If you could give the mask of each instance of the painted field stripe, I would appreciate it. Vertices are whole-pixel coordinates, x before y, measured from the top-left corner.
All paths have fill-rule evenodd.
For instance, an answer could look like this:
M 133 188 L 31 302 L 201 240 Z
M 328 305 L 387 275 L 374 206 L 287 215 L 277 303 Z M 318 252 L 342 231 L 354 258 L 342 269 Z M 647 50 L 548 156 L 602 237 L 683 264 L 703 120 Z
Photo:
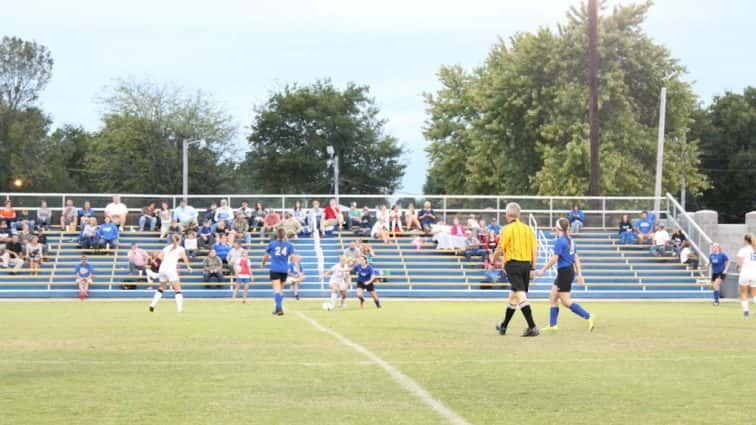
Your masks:
M 406 390 L 427 405 L 435 412 L 453 425 L 470 425 L 465 419 L 458 415 L 439 401 L 433 398 L 431 394 L 412 379 L 361 345 L 354 342 L 334 331 L 323 326 L 303 313 L 297 312 L 299 316 L 320 331 L 328 334 L 338 340 L 341 344 L 358 352 L 365 356 L 374 364 L 381 368 Z

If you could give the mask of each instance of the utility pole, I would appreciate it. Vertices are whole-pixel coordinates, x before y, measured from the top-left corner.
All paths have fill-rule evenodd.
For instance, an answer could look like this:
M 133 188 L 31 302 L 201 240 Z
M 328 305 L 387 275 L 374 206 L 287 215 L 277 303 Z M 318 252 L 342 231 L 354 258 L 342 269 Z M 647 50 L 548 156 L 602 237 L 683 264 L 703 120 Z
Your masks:
M 654 210 L 658 215 L 660 211 L 660 198 L 662 194 L 662 187 L 664 147 L 665 116 L 666 112 L 666 88 L 662 86 L 660 94 L 660 103 L 659 116 L 658 135 L 657 158 L 656 169 L 655 192 Z
M 588 27 L 588 45 L 589 67 L 589 112 L 590 134 L 590 158 L 591 164 L 590 187 L 590 196 L 600 196 L 600 162 L 599 137 L 600 123 L 598 107 L 598 52 L 597 48 L 598 38 L 597 30 L 598 20 L 597 0 L 589 0 L 588 7 L 589 14 Z

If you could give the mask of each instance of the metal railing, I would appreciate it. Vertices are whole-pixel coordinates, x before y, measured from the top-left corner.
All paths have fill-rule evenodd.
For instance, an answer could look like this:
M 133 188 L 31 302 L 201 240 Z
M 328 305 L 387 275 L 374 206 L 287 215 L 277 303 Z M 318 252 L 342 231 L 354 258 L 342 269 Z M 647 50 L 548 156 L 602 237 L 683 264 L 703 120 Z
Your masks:
M 553 248 L 544 231 L 539 228 L 537 220 L 533 214 L 529 214 L 529 223 L 536 235 L 538 248 L 538 257 L 544 259 L 547 263 L 553 255 Z M 548 277 L 553 277 L 557 275 L 554 266 L 547 273 Z M 534 267 L 538 267 L 535 264 Z
M 666 217 L 669 223 L 681 229 L 684 234 L 701 261 L 701 265 L 705 264 L 711 250 L 713 244 L 712 240 L 701 228 L 695 221 L 688 212 L 686 212 L 673 196 L 667 192 L 666 199 Z

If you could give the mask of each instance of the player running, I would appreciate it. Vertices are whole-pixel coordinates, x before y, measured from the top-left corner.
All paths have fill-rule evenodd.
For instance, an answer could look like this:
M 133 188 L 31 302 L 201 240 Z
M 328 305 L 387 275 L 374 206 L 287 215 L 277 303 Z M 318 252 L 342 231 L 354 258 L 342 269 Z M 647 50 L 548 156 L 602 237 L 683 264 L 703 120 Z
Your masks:
M 250 264 L 247 251 L 244 250 L 238 263 L 236 266 L 236 278 L 235 285 L 232 296 L 232 300 L 235 301 L 238 292 L 243 282 L 244 286 L 243 299 L 242 303 L 246 304 L 247 301 L 249 288 L 253 278 L 250 269 Z
M 372 266 L 368 264 L 367 258 L 364 254 L 358 258 L 358 262 L 352 270 L 357 276 L 357 297 L 360 302 L 360 308 L 364 308 L 364 304 L 365 300 L 362 291 L 367 290 L 373 299 L 376 307 L 380 309 L 381 307 L 380 301 L 375 290 L 374 283 L 377 277 Z
M 739 282 L 741 298 L 741 304 L 744 316 L 748 318 L 749 314 L 748 296 L 749 288 L 755 304 L 756 302 L 756 238 L 750 234 L 746 234 L 744 237 L 745 246 L 738 251 L 737 260 L 737 269 L 740 273 L 739 278 Z
M 291 286 L 294 296 L 295 300 L 300 300 L 299 289 L 299 285 L 304 281 L 305 277 L 301 263 L 295 265 L 293 259 L 295 257 L 300 258 L 296 255 L 292 255 L 289 259 L 289 265 L 288 272 L 286 280 L 286 284 Z
M 187 267 L 188 272 L 192 272 L 191 266 L 184 249 L 181 245 L 181 236 L 175 233 L 172 237 L 172 244 L 163 248 L 163 258 L 158 273 L 158 277 L 160 282 L 159 287 L 156 291 L 149 307 L 149 312 L 154 312 L 157 304 L 162 297 L 167 283 L 170 283 L 175 292 L 175 299 L 177 312 L 181 313 L 183 310 L 183 293 L 182 295 L 178 269 L 178 264 L 179 260 L 183 260 Z
M 283 305 L 283 287 L 287 277 L 289 259 L 294 253 L 294 247 L 286 238 L 286 231 L 282 228 L 277 229 L 277 239 L 270 242 L 267 247 L 262 260 L 263 269 L 270 258 L 270 277 L 272 284 L 274 293 L 275 305 L 274 315 L 280 316 L 284 316 Z M 299 260 L 295 255 L 292 259 L 296 266 L 299 266 Z
M 721 251 L 720 243 L 714 243 L 712 246 L 712 252 L 709 256 L 709 261 L 711 265 L 711 279 L 714 299 L 713 304 L 715 306 L 720 306 L 720 286 L 722 282 L 726 277 L 726 272 L 729 267 L 730 261 L 727 255 Z
M 577 272 L 577 283 L 584 285 L 581 263 L 577 253 L 575 243 L 568 235 L 569 221 L 565 218 L 559 218 L 555 225 L 558 236 L 554 246 L 554 255 L 550 260 L 537 274 L 541 277 L 548 270 L 556 264 L 557 268 L 557 276 L 552 287 L 549 298 L 550 304 L 550 325 L 542 330 L 556 331 L 559 312 L 559 303 L 570 309 L 573 313 L 587 320 L 589 332 L 594 330 L 594 316 L 587 312 L 578 303 L 571 301 L 571 288 Z
M 88 290 L 93 281 L 93 276 L 94 274 L 92 265 L 88 261 L 88 256 L 81 256 L 81 263 L 76 266 L 75 270 L 75 274 L 77 283 L 79 290 L 79 297 L 82 302 L 84 298 L 88 296 Z
M 323 275 L 323 280 L 330 275 L 331 297 L 331 305 L 335 307 L 340 294 L 341 296 L 339 304 L 340 309 L 344 307 L 347 296 L 347 290 L 349 286 L 350 274 L 349 259 L 345 256 L 341 256 L 339 263 L 334 265 L 330 270 L 326 271 Z

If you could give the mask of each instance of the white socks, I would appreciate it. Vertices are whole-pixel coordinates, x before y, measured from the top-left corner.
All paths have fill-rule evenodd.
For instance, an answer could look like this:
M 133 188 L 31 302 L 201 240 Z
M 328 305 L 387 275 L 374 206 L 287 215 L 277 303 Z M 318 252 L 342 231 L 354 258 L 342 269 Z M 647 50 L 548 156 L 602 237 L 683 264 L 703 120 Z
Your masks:
M 179 313 L 183 311 L 183 294 L 181 293 L 176 293 L 175 297 L 177 312 L 179 312 Z
M 331 295 L 331 303 L 334 307 L 337 305 L 338 295 L 336 292 L 332 292 Z
M 756 304 L 756 296 L 754 296 L 753 299 L 754 304 Z
M 744 312 L 748 312 L 749 310 L 749 304 L 748 300 L 741 300 L 741 305 Z
M 154 308 L 157 304 L 160 299 L 161 299 L 163 294 L 162 291 L 158 290 L 156 290 L 151 303 L 150 306 Z

